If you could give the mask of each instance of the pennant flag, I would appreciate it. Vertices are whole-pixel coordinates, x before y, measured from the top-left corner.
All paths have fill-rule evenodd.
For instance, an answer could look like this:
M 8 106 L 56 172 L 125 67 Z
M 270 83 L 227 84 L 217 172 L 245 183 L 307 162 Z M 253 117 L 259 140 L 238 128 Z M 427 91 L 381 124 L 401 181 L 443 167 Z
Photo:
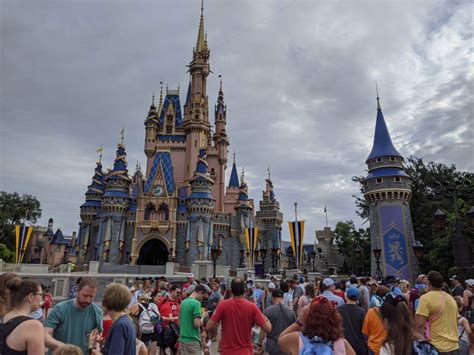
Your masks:
M 295 256 L 297 268 L 301 268 L 302 258 L 303 252 L 304 230 L 304 225 L 305 221 L 288 222 L 291 240 L 291 244 L 294 256 Z
M 23 261 L 30 238 L 33 230 L 33 226 L 15 225 L 15 241 L 16 247 L 15 251 L 16 259 L 15 259 L 17 263 L 21 263 Z
M 259 230 L 260 229 L 256 228 L 251 227 L 253 228 L 245 228 L 245 233 L 247 244 L 247 250 L 250 252 L 249 257 L 252 260 L 253 252 L 257 250 L 258 242 L 258 236 Z M 251 265 L 251 261 L 250 259 L 250 263 Z

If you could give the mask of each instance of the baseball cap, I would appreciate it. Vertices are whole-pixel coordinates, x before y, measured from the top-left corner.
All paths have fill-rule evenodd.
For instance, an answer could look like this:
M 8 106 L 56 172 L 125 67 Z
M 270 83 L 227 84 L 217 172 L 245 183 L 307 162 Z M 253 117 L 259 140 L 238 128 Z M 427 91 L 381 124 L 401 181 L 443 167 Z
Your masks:
M 378 282 L 375 280 L 369 280 L 367 283 L 367 285 L 374 285 L 378 286 Z
M 191 274 L 188 274 L 187 278 L 194 278 L 195 277 L 193 273 L 189 273 Z
M 330 287 L 330 286 L 334 285 L 334 283 L 333 279 L 329 278 L 325 278 L 323 281 L 323 285 L 326 287 Z
M 267 289 L 274 289 L 272 290 L 276 289 L 276 287 L 274 283 L 272 282 L 270 282 L 267 287 L 269 288 Z
M 298 283 L 304 283 L 305 281 L 304 277 L 300 277 L 298 281 L 300 282 Z
M 346 294 L 347 298 L 351 299 L 352 300 L 357 300 L 359 297 L 359 290 L 355 287 L 350 287 L 346 290 Z
M 466 284 L 471 287 L 474 287 L 474 279 L 468 279 L 467 281 L 466 279 Z
M 284 295 L 283 291 L 279 289 L 276 289 L 272 291 L 272 297 L 277 298 L 277 297 L 279 298 L 283 298 L 284 296 Z
M 450 280 L 454 280 L 461 281 L 461 278 L 459 276 L 455 275 L 453 275 L 450 279 Z

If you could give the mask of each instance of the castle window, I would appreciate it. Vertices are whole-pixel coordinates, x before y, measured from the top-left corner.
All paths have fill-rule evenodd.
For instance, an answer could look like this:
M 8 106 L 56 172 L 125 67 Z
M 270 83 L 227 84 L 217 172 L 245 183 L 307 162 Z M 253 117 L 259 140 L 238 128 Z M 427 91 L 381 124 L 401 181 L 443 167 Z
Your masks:
M 152 215 L 156 210 L 155 211 L 155 206 L 151 203 L 150 203 L 146 206 L 144 214 L 144 220 L 150 220 L 152 216 Z
M 395 177 L 394 180 L 396 182 L 401 182 L 401 178 L 399 177 Z
M 158 219 L 161 221 L 167 221 L 169 218 L 169 209 L 166 203 L 161 203 L 158 210 Z
M 166 128 L 166 134 L 171 134 L 172 132 L 172 125 L 167 125 Z
M 376 184 L 382 184 L 383 182 L 383 178 L 377 178 L 376 180 Z
M 383 160 L 383 158 L 378 158 L 377 157 L 376 162 L 382 162 Z
M 390 157 L 390 161 L 396 161 L 396 157 Z
M 194 143 L 196 144 L 194 144 L 196 149 L 197 145 L 197 141 L 196 139 Z

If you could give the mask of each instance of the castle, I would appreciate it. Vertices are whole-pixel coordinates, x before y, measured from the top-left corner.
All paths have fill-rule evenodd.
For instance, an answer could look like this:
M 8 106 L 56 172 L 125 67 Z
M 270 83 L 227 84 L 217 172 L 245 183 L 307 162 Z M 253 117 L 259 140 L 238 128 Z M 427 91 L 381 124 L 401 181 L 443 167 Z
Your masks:
M 248 199 L 248 189 L 243 172 L 239 181 L 234 154 L 232 169 L 228 185 L 225 180 L 228 158 L 229 136 L 226 130 L 227 112 L 221 80 L 214 112 L 214 127 L 210 124 L 207 88 L 207 78 L 210 72 L 210 53 L 204 26 L 203 5 L 201 11 L 197 40 L 189 67 L 190 79 L 185 101 L 182 108 L 178 89 L 161 91 L 158 105 L 152 100 L 145 122 L 145 135 L 144 150 L 146 157 L 146 171 L 144 175 L 139 165 L 131 178 L 127 169 L 126 150 L 122 133 L 122 140 L 118 145 L 113 168 L 105 173 L 99 159 L 91 183 L 88 187 L 85 200 L 80 209 L 80 228 L 76 242 L 78 263 L 97 261 L 118 265 L 163 265 L 170 260 L 188 268 L 198 260 L 210 260 L 212 248 L 221 250 L 217 263 L 235 269 L 250 262 L 247 258 L 248 245 L 245 235 L 245 228 L 258 228 L 258 248 L 273 249 L 280 248 L 283 217 L 274 193 L 270 172 L 265 180 L 266 186 L 257 212 L 252 199 Z M 265 268 L 270 268 L 272 261 L 268 257 L 265 261 Z

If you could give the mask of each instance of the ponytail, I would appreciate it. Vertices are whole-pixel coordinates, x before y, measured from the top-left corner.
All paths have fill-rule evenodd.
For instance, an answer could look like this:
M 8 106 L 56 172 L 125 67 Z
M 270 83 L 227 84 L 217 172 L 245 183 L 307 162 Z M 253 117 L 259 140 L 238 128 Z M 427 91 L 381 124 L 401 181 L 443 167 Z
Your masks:
M 28 279 L 22 279 L 19 277 L 14 277 L 6 282 L 6 288 L 10 290 L 10 309 L 18 307 L 22 305 L 26 296 L 30 295 L 32 293 L 37 293 L 40 286 L 40 284 L 36 281 Z

